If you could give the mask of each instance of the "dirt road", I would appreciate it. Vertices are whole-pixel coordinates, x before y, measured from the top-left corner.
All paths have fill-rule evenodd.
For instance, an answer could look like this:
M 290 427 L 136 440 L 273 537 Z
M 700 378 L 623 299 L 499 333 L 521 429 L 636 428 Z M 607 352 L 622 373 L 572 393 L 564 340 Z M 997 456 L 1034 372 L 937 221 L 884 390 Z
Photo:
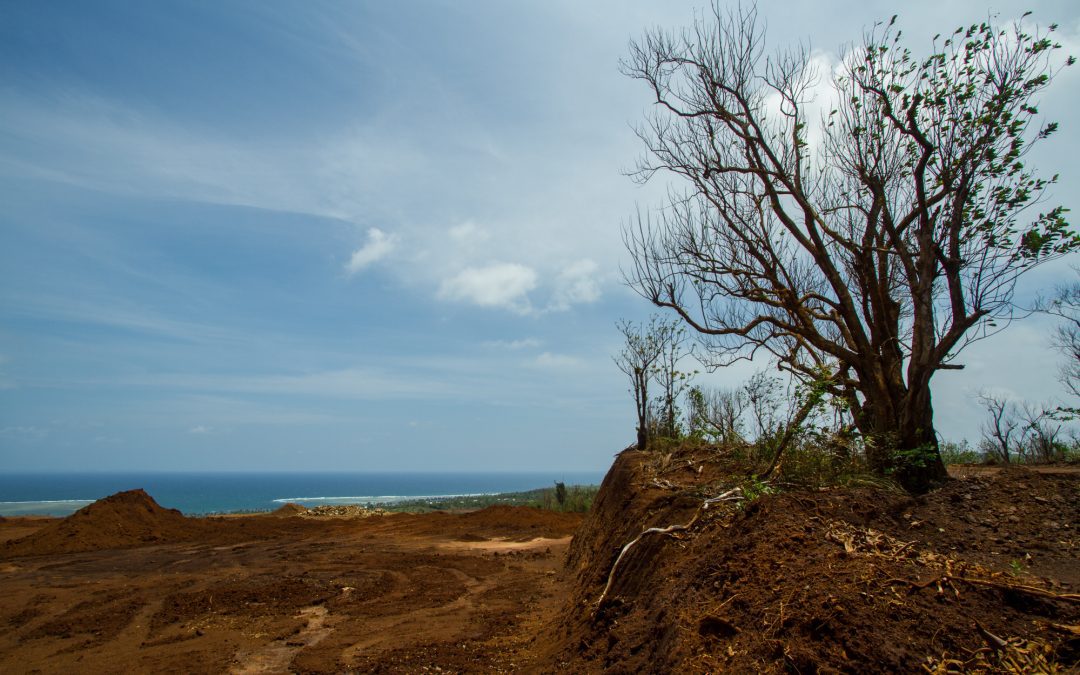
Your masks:
M 341 672 L 422 672 L 435 664 L 454 670 L 512 671 L 527 667 L 545 648 L 535 642 L 539 627 L 551 620 L 565 592 L 560 577 L 563 555 L 579 517 L 503 507 L 492 513 L 409 515 L 320 520 L 262 516 L 201 521 L 188 541 L 130 548 L 41 555 L 6 555 L 0 566 L 0 672 Z M 0 524 L 0 541 L 23 537 L 52 525 L 54 521 L 10 519 Z M 75 535 L 51 531 L 42 540 Z

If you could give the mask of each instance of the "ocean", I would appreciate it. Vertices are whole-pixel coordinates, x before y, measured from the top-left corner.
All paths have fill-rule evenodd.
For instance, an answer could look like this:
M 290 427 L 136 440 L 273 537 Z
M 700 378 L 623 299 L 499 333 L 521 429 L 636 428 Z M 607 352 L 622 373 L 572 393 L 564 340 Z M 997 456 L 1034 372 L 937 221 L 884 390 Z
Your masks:
M 272 510 L 289 501 L 309 506 L 325 504 L 367 504 L 430 497 L 490 494 L 521 491 L 553 486 L 555 481 L 571 484 L 597 484 L 603 479 L 603 472 L 553 472 L 376 473 L 344 472 L 278 473 L 25 473 L 0 475 L 0 516 L 33 515 L 65 516 L 96 500 L 120 491 L 143 488 L 163 507 L 177 509 L 187 515 Z

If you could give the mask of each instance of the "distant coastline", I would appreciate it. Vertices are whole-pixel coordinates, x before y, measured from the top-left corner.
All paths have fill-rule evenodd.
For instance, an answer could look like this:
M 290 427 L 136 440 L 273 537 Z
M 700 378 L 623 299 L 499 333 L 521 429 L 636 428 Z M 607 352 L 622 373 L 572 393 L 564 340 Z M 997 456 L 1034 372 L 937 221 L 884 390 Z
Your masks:
M 598 472 L 563 472 L 387 473 L 312 473 L 290 474 L 262 473 L 103 473 L 11 474 L 0 476 L 0 516 L 44 515 L 49 516 L 66 516 L 98 499 L 120 491 L 143 488 L 162 505 L 193 516 L 268 512 L 290 502 L 306 506 L 359 504 L 393 511 L 478 508 L 492 503 L 527 504 L 541 498 L 543 491 L 558 482 L 568 485 L 598 485 L 603 473 Z

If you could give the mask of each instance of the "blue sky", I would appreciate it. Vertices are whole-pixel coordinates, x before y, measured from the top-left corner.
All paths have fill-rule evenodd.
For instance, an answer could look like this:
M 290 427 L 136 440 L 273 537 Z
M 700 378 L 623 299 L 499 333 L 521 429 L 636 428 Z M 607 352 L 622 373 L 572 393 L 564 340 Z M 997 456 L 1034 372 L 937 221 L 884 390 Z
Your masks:
M 628 41 L 650 26 L 687 24 L 697 4 L 640 2 L 8 2 L 0 6 L 0 325 L 0 465 L 9 469 L 348 469 L 352 470 L 603 469 L 633 438 L 632 405 L 609 355 L 618 348 L 615 319 L 645 317 L 650 309 L 620 282 L 620 224 L 638 207 L 659 204 L 664 185 L 636 186 L 622 174 L 642 150 L 631 128 L 649 105 L 647 91 L 617 71 Z M 977 435 L 976 390 L 992 386 L 1020 399 L 1045 400 L 1061 394 L 1054 379 L 1057 357 L 1045 347 L 1048 323 L 1037 318 L 970 349 L 966 372 L 941 374 L 935 389 L 938 427 L 947 438 Z M 886 3 L 761 3 L 773 43 L 807 40 L 828 58 L 871 23 L 894 13 Z M 1069 120 L 1080 99 L 1076 73 L 1067 72 L 1046 97 L 1042 111 L 1062 122 L 1062 132 L 1035 159 L 1062 175 L 1057 200 L 1076 207 L 1078 129 Z M 898 9 L 912 45 L 988 14 L 986 4 L 917 2 Z M 1034 18 L 1061 24 L 1059 38 L 1069 46 L 1080 44 L 1080 13 L 1071 2 L 1047 2 Z M 1023 293 L 1069 279 L 1067 265 L 1055 265 L 1032 276 Z M 707 378 L 716 384 L 737 384 L 759 366 L 745 364 Z M 993 6 L 1004 19 L 1020 15 L 1024 5 Z

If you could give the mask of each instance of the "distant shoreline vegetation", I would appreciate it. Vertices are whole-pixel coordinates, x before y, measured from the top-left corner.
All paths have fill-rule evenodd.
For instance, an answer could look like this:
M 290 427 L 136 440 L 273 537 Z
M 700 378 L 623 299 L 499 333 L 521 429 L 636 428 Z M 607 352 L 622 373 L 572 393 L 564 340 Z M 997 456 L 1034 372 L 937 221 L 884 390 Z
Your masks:
M 513 492 L 485 495 L 473 495 L 412 499 L 380 504 L 372 504 L 371 508 L 379 508 L 392 512 L 421 513 L 439 510 L 474 510 L 496 505 L 527 506 L 562 512 L 584 512 L 588 511 L 599 488 L 599 485 L 575 485 L 565 486 L 561 500 L 558 485 L 551 487 L 519 492 Z
M 231 473 L 221 472 L 187 473 L 130 472 L 23 474 L 0 474 L 0 516 L 37 515 L 66 516 L 98 499 L 127 490 L 142 488 L 162 507 L 177 509 L 189 516 L 212 514 L 255 513 L 274 511 L 287 501 L 310 508 L 320 506 L 363 505 L 399 508 L 395 504 L 432 501 L 447 502 L 445 498 L 480 497 L 485 499 L 518 492 L 529 492 L 545 486 L 553 489 L 559 483 L 581 486 L 600 483 L 604 473 L 598 471 L 471 472 L 453 473 L 428 472 L 347 472 L 280 473 Z M 543 494 L 532 497 L 533 501 L 544 499 Z
M 562 512 L 587 512 L 598 490 L 598 485 L 565 485 L 561 502 L 558 482 L 555 486 L 524 491 L 489 494 L 439 496 L 398 499 L 390 501 L 360 501 L 352 503 L 374 510 L 379 509 L 393 513 L 425 513 L 435 511 L 476 510 L 497 505 L 526 506 Z M 271 510 L 245 510 L 204 514 L 205 516 L 267 513 Z M 345 505 L 346 502 L 335 502 L 335 505 Z
M 425 513 L 435 511 L 460 511 L 477 510 L 495 505 L 526 506 L 561 512 L 587 512 L 598 490 L 599 485 L 565 485 L 557 482 L 553 487 L 502 493 L 414 497 L 405 497 L 382 501 L 360 498 L 352 502 L 345 498 L 298 498 L 294 501 L 277 499 L 275 508 L 239 509 L 222 510 L 185 514 L 190 517 L 208 517 L 232 515 L 254 515 L 271 513 L 285 503 L 298 503 L 316 501 L 335 506 L 354 505 L 373 510 L 377 509 L 393 513 Z M 5 517 L 33 516 L 52 517 L 66 517 L 59 514 L 25 513 L 10 513 Z M 91 504 L 92 500 L 49 500 L 53 503 L 63 502 L 81 506 Z

